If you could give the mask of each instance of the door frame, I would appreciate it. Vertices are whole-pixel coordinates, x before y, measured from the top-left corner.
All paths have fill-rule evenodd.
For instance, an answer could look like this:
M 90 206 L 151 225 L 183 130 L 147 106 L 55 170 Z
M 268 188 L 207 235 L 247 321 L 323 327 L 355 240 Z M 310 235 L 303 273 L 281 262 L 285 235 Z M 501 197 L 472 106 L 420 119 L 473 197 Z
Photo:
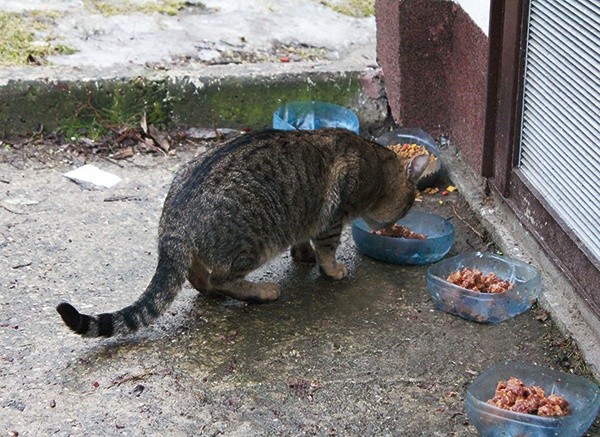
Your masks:
M 520 145 L 522 108 L 527 30 L 530 0 L 490 0 L 490 13 L 488 77 L 483 156 L 481 174 L 489 181 L 489 186 L 503 197 L 525 226 L 534 236 L 548 255 L 573 284 L 577 292 L 600 319 L 600 263 L 574 234 L 517 167 Z

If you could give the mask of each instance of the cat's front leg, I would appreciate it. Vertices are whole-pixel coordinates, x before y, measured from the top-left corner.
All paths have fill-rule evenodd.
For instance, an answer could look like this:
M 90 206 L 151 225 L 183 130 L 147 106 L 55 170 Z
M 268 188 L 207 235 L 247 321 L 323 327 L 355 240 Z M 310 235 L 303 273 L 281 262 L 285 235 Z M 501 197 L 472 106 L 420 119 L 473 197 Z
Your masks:
M 317 260 L 321 273 L 333 279 L 339 280 L 347 276 L 347 271 L 345 265 L 336 260 L 336 250 L 339 244 L 342 228 L 342 222 L 337 222 L 319 235 L 312 239 Z
M 316 256 L 315 252 L 309 240 L 296 244 L 291 247 L 290 252 L 292 259 L 296 262 L 303 262 L 312 263 L 316 262 Z

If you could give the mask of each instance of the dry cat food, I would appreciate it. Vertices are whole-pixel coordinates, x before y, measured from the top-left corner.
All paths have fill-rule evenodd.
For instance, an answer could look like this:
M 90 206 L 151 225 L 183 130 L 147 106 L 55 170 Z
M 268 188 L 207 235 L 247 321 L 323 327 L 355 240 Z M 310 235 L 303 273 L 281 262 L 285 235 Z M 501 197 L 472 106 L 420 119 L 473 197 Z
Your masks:
M 410 159 L 418 155 L 423 155 L 421 154 L 430 155 L 434 160 L 435 158 L 425 147 L 415 144 L 398 144 L 394 145 L 386 146 L 393 151 L 403 159 Z
M 395 224 L 390 227 L 385 228 L 378 230 L 372 232 L 377 235 L 390 237 L 394 237 L 410 239 L 418 239 L 422 240 L 427 238 L 427 236 L 423 234 L 413 232 L 407 227 Z
M 493 398 L 488 400 L 487 403 L 506 410 L 522 413 L 548 417 L 559 417 L 571 414 L 571 409 L 567 400 L 555 394 L 546 397 L 543 388 L 536 386 L 527 386 L 519 379 L 515 377 L 511 377 L 506 381 L 499 381 Z
M 501 293 L 514 289 L 514 284 L 509 281 L 498 278 L 495 274 L 491 272 L 485 275 L 481 271 L 476 269 L 463 268 L 448 275 L 447 281 L 467 289 L 484 293 Z

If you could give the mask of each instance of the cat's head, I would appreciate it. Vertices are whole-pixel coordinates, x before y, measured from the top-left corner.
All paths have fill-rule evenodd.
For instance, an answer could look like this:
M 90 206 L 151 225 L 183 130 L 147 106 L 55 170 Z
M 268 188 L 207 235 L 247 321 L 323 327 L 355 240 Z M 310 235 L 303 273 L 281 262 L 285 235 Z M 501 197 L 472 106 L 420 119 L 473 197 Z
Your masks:
M 429 163 L 429 155 L 418 155 L 410 160 L 403 160 L 397 156 L 392 157 L 384 163 L 384 184 L 382 195 L 374 205 L 372 209 L 365 214 L 363 218 L 372 229 L 378 229 L 389 226 L 405 215 L 414 203 L 417 192 L 416 183 L 427 167 Z

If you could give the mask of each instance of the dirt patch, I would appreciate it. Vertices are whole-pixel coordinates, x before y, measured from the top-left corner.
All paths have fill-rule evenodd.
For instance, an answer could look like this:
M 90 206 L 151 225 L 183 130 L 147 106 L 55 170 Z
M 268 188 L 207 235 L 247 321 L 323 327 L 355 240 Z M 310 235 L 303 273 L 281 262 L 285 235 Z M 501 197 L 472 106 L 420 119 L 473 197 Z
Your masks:
M 97 158 L 103 159 L 120 166 L 119 161 L 128 159 L 138 155 L 173 155 L 178 150 L 205 148 L 210 147 L 243 132 L 231 129 L 191 128 L 183 128 L 170 131 L 160 131 L 154 127 L 143 124 L 139 127 L 126 127 L 121 129 L 111 128 L 106 133 L 96 140 L 83 136 L 70 138 L 63 134 L 49 134 L 39 133 L 29 137 L 22 137 L 0 140 L 0 162 L 10 164 L 17 168 L 22 168 L 28 163 L 51 165 L 59 163 L 80 165 L 92 159 Z

